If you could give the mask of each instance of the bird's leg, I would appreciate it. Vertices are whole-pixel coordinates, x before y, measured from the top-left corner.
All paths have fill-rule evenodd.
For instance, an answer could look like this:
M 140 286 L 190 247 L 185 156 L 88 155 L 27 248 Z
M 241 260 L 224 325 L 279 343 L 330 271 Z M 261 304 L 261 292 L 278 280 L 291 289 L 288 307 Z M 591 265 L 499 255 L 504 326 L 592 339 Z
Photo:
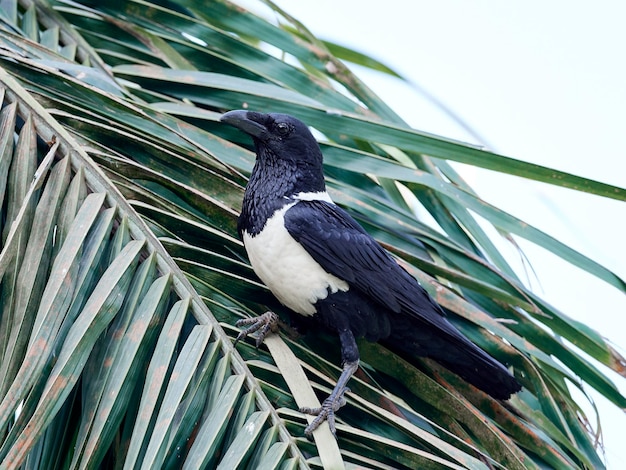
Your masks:
M 305 435 L 310 438 L 312 434 L 324 421 L 328 421 L 331 432 L 336 436 L 335 419 L 335 412 L 347 402 L 344 395 L 346 391 L 351 391 L 345 386 L 358 367 L 359 362 L 357 361 L 344 363 L 343 367 L 343 371 L 338 381 L 331 394 L 324 401 L 321 407 L 315 408 L 301 407 L 300 412 L 317 416 L 305 429 Z
M 331 432 L 336 436 L 335 419 L 335 412 L 346 403 L 345 392 L 350 391 L 347 387 L 347 383 L 358 368 L 359 362 L 359 354 L 355 339 L 351 331 L 347 329 L 339 333 L 342 347 L 343 370 L 332 392 L 324 401 L 321 407 L 317 408 L 301 407 L 300 411 L 307 414 L 316 415 L 316 417 L 305 429 L 305 435 L 310 439 L 313 433 L 324 421 L 328 421 Z
M 279 316 L 269 310 L 263 314 L 257 317 L 241 319 L 236 322 L 236 326 L 240 327 L 243 326 L 250 325 L 239 333 L 234 343 L 236 347 L 237 342 L 243 339 L 252 333 L 259 331 L 256 341 L 256 347 L 258 348 L 263 342 L 263 341 L 270 331 L 275 332 L 278 330 Z

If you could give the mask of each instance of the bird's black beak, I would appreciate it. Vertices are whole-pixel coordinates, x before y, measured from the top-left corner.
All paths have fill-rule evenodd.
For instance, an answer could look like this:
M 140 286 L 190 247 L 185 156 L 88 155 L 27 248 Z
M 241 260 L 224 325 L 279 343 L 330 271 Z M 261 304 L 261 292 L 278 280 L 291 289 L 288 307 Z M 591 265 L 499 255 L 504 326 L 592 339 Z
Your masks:
M 226 113 L 221 116 L 220 121 L 233 126 L 254 137 L 260 139 L 267 135 L 268 130 L 262 122 L 263 114 L 255 112 L 243 110 L 234 110 Z

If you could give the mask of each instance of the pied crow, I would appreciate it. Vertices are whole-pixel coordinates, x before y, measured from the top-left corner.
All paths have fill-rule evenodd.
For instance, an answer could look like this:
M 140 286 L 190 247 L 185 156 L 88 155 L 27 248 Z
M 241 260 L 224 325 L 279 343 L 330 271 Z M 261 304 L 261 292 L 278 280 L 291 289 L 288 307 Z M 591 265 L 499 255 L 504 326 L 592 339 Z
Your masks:
M 283 305 L 296 313 L 316 320 L 340 338 L 343 371 L 333 391 L 320 408 L 302 410 L 318 416 L 305 430 L 307 437 L 326 419 L 335 433 L 334 414 L 344 403 L 347 382 L 358 367 L 359 353 L 355 339 L 361 337 L 387 345 L 393 350 L 432 358 L 494 398 L 504 400 L 521 389 L 520 384 L 504 366 L 470 341 L 447 320 L 442 309 L 409 273 L 400 266 L 345 210 L 334 204 L 326 190 L 320 148 L 310 130 L 303 122 L 289 115 L 238 110 L 225 113 L 220 120 L 252 136 L 257 158 L 245 191 L 238 229 L 254 271 Z M 277 317 L 269 312 L 256 320 L 241 321 L 237 324 L 253 324 L 239 336 L 261 329 L 261 341 Z

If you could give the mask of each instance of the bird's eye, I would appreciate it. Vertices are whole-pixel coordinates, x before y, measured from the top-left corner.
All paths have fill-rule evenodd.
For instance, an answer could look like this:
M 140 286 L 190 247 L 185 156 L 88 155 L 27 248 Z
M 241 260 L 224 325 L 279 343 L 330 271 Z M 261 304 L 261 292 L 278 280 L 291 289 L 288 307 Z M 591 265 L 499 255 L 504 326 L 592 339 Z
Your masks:
M 286 123 L 282 122 L 278 122 L 275 127 L 278 134 L 282 136 L 286 136 L 290 131 L 290 126 Z

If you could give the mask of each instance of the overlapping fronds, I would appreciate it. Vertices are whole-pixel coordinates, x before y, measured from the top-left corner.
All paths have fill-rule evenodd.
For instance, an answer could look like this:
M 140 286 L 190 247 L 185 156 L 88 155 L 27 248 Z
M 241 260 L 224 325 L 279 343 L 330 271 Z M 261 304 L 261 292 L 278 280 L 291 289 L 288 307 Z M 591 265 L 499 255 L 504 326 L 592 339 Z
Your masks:
M 618 276 L 555 239 L 480 199 L 448 163 L 452 160 L 620 200 L 626 199 L 626 190 L 530 164 L 411 129 L 315 37 L 269 2 L 264 7 L 274 15 L 264 19 L 226 1 L 1 1 L 0 55 L 2 102 L 0 145 L 0 197 L 2 216 L 0 355 L 1 462 L 8 468 L 90 468 L 105 464 L 117 467 L 255 468 L 332 467 L 340 463 L 370 468 L 603 468 L 596 431 L 570 393 L 570 387 L 591 387 L 625 410 L 626 399 L 588 357 L 624 375 L 624 360 L 596 332 L 568 317 L 528 290 L 476 220 L 476 214 L 507 237 L 524 237 L 625 292 L 626 286 Z M 251 341 L 232 347 L 235 320 L 270 309 L 286 314 L 253 274 L 236 234 L 236 219 L 253 157 L 246 139 L 217 122 L 222 111 L 240 108 L 292 113 L 320 131 L 327 179 L 332 196 L 380 240 L 449 312 L 452 321 L 484 350 L 510 365 L 525 389 L 506 404 L 492 400 L 429 360 L 405 360 L 377 345 L 361 342 L 362 367 L 351 382 L 347 405 L 339 412 L 338 439 L 310 443 L 301 436 L 307 419 L 295 410 L 312 390 L 325 397 L 340 373 L 338 345 L 326 334 L 280 335 L 258 350 Z M 411 207 L 417 200 L 439 225 L 438 230 L 420 221 Z

